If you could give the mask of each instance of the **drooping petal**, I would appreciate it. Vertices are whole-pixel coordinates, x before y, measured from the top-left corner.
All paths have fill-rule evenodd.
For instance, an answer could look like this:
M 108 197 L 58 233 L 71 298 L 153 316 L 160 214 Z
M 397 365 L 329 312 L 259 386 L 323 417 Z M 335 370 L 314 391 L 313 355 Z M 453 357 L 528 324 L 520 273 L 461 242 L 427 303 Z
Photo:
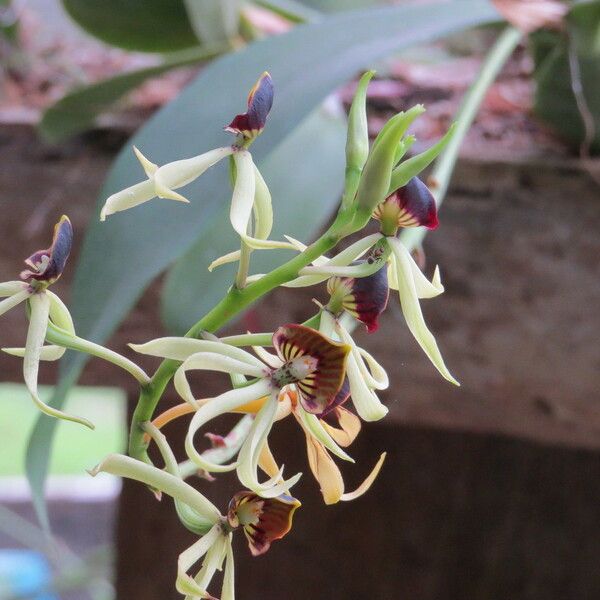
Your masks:
M 264 483 L 258 482 L 258 465 L 261 454 L 274 421 L 278 402 L 278 393 L 272 393 L 271 398 L 262 408 L 257 415 L 250 432 L 239 453 L 237 472 L 240 483 L 255 493 L 265 498 L 272 498 L 286 492 L 297 482 L 301 475 L 300 473 L 285 481 L 281 480 L 283 468 L 276 474 Z
M 113 194 L 107 198 L 101 210 L 99 217 L 100 221 L 105 221 L 106 217 L 115 213 L 129 209 L 151 200 L 156 197 L 156 193 L 153 180 L 145 180 Z
M 227 552 L 227 547 L 231 542 L 231 534 L 219 536 L 207 553 L 200 570 L 195 577 L 194 580 L 197 590 L 204 590 L 205 596 L 208 600 L 218 600 L 208 593 L 207 589 L 218 569 L 220 571 Z
M 344 493 L 340 498 L 341 501 L 351 501 L 365 494 L 370 488 L 379 474 L 385 460 L 387 454 L 385 452 L 381 454 L 379 459 L 371 472 L 359 486 L 357 489 L 352 492 Z
M 267 118 L 272 106 L 274 94 L 274 89 L 271 77 L 268 72 L 264 72 L 250 91 L 247 102 L 247 112 L 237 115 L 225 129 L 235 134 L 240 134 L 247 139 L 253 139 L 261 133 L 265 126 Z
M 421 270 L 411 254 L 410 256 L 411 262 L 411 269 L 413 274 L 416 291 L 419 299 L 427 299 L 435 297 L 443 293 L 445 289 L 441 281 L 439 266 L 435 266 L 434 274 L 430 282 Z M 398 291 L 397 269 L 393 255 L 388 264 L 388 277 L 390 289 Z
M 176 390 L 184 400 L 192 404 L 195 404 L 195 398 L 187 380 L 186 372 L 190 370 L 209 370 L 234 374 L 238 374 L 247 375 L 255 377 L 265 377 L 267 370 L 265 367 L 260 367 L 243 362 L 220 354 L 209 352 L 199 352 L 187 358 L 177 370 L 174 377 L 174 385 Z
M 434 197 L 424 183 L 417 177 L 413 177 L 408 183 L 389 196 L 377 206 L 373 214 L 373 218 L 380 221 L 382 230 L 387 235 L 394 235 L 399 227 L 411 227 L 424 226 L 430 229 L 435 229 L 438 225 L 437 209 Z
M 351 445 L 361 431 L 361 419 L 344 407 L 338 407 L 327 415 L 327 420 L 322 420 L 322 424 L 325 429 L 340 447 L 347 447 Z M 338 426 L 336 427 L 331 424 L 334 418 L 337 419 Z
M 210 263 L 208 267 L 208 271 L 211 272 L 216 268 L 223 265 L 228 264 L 234 263 L 239 261 L 241 256 L 241 250 L 235 250 L 219 257 Z
M 227 546 L 223 582 L 220 600 L 235 600 L 235 579 L 234 556 L 231 540 Z
M 211 550 L 215 547 L 219 540 L 224 537 L 220 523 L 215 525 L 207 534 L 203 536 L 189 548 L 180 554 L 178 561 L 176 585 L 176 590 L 182 594 L 189 594 L 195 597 L 204 598 L 211 598 L 207 591 L 200 586 L 187 572 L 190 568 Z
M 390 238 L 389 242 L 391 245 L 395 260 L 401 307 L 408 326 L 411 332 L 428 357 L 444 378 L 456 385 L 460 385 L 451 374 L 445 364 L 434 337 L 426 326 L 420 306 L 414 279 L 413 269 L 411 265 L 412 257 L 401 241 L 395 238 Z
M 242 526 L 249 543 L 249 548 L 253 556 L 258 556 L 265 553 L 269 548 L 272 542 L 282 538 L 290 531 L 294 513 L 302 505 L 298 500 L 288 495 L 281 495 L 277 497 L 266 499 L 248 491 L 244 491 L 236 494 L 229 503 L 228 520 L 232 527 Z
M 26 300 L 33 294 L 33 290 L 31 290 L 27 287 L 26 289 L 23 289 L 0 301 L 0 316 L 7 312 L 18 305 Z
M 319 484 L 320 488 L 325 504 L 330 505 L 337 503 L 340 499 L 344 492 L 344 482 L 340 470 L 323 446 L 310 435 L 306 435 L 306 439 L 307 455 L 311 471 Z
M 387 270 L 384 266 L 370 276 L 357 278 L 333 277 L 328 280 L 327 289 L 332 298 L 341 304 L 342 308 L 367 326 L 368 333 L 378 330 L 378 319 L 380 315 L 386 308 L 389 296 L 389 290 L 387 278 Z
M 255 356 L 250 353 L 234 346 L 217 341 L 178 337 L 164 337 L 155 339 L 143 344 L 128 344 L 132 349 L 139 353 L 152 356 L 180 361 L 184 361 L 194 354 L 201 352 L 208 352 L 220 354 L 257 367 L 265 367 Z
M 306 412 L 300 405 L 294 413 L 298 421 L 307 435 L 309 435 L 315 439 L 328 450 L 340 458 L 349 462 L 356 462 L 341 448 L 340 448 L 324 427 L 320 419 L 314 415 Z
M 73 229 L 69 218 L 64 214 L 55 226 L 52 243 L 48 249 L 37 251 L 24 261 L 29 268 L 20 274 L 21 279 L 25 280 L 32 279 L 49 284 L 53 283 L 61 276 L 64 269 L 71 250 L 73 238 Z
M 240 237 L 247 236 L 253 208 L 255 192 L 255 174 L 254 165 L 251 154 L 246 150 L 239 150 L 233 156 L 236 168 L 236 177 L 232 197 L 230 211 L 230 220 L 233 227 Z
M 200 468 L 210 472 L 226 472 L 236 469 L 238 462 L 226 465 L 213 463 L 195 449 L 194 442 L 194 436 L 206 423 L 220 415 L 234 411 L 244 404 L 263 397 L 271 391 L 271 384 L 265 380 L 261 380 L 246 387 L 234 389 L 215 397 L 198 408 L 191 421 L 185 440 L 185 447 L 188 457 Z
M 353 354 L 350 354 L 347 364 L 347 374 L 350 384 L 351 395 L 352 401 L 357 412 L 363 421 L 374 421 L 379 420 L 385 416 L 388 412 L 387 406 L 383 405 L 377 396 L 367 384 L 361 371 Z
M 38 381 L 39 364 L 48 324 L 50 307 L 50 300 L 47 294 L 42 292 L 32 295 L 29 300 L 31 311 L 23 362 L 23 371 L 25 384 L 36 406 L 44 413 L 53 417 L 82 424 L 93 430 L 94 425 L 86 419 L 65 413 L 46 404 L 41 400 L 38 394 Z
M 291 324 L 278 328 L 273 337 L 273 344 L 279 356 L 287 365 L 291 365 L 293 361 L 302 358 L 310 359 L 313 363 L 310 372 L 300 380 L 286 383 L 295 383 L 300 393 L 300 402 L 308 412 L 319 414 L 329 405 L 333 402 L 344 381 L 345 369 L 346 362 L 350 348 L 344 344 L 332 341 L 313 329 L 302 325 Z

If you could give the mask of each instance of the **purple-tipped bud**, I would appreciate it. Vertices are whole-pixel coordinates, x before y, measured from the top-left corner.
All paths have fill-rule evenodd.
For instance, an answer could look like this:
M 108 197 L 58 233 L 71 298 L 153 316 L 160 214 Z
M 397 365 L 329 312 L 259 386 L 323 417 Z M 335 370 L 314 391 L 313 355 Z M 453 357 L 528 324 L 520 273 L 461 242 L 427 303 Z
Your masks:
M 29 268 L 20 273 L 21 279 L 25 280 L 32 279 L 49 284 L 53 283 L 61 276 L 64 269 L 71 250 L 73 238 L 73 231 L 71 223 L 67 216 L 63 215 L 58 223 L 55 225 L 53 238 L 51 246 L 47 249 L 37 251 L 24 261 Z
M 253 139 L 259 135 L 265 127 L 266 121 L 273 103 L 274 91 L 272 79 L 268 72 L 264 72 L 249 93 L 247 103 L 248 107 L 247 112 L 237 115 L 225 129 L 235 134 L 240 134 L 247 139 Z
M 295 383 L 300 396 L 300 402 L 305 410 L 314 414 L 321 414 L 335 399 L 344 382 L 346 361 L 351 348 L 344 344 L 332 341 L 313 329 L 302 325 L 290 324 L 281 327 L 274 333 L 273 344 L 284 365 L 273 373 L 274 384 L 281 386 Z
M 236 494 L 232 499 L 229 505 L 227 518 L 229 525 L 233 528 L 242 527 L 248 541 L 250 550 L 253 556 L 259 556 L 268 550 L 272 542 L 285 536 L 291 529 L 294 512 L 302 505 L 298 500 L 290 496 L 284 495 L 275 498 L 265 499 L 250 491 L 243 491 Z
M 417 177 L 413 177 L 407 184 L 389 196 L 385 201 L 378 205 L 372 216 L 381 222 L 381 229 L 387 236 L 395 233 L 399 227 L 409 227 L 424 226 L 430 229 L 435 229 L 438 225 L 437 207 L 433 196 L 425 184 Z

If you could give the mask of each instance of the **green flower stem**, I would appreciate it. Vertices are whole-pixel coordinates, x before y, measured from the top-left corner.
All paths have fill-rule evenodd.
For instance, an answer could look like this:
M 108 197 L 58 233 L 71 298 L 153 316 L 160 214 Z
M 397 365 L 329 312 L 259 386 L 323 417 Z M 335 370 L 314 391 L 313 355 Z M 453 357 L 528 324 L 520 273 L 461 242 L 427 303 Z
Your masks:
M 85 353 L 100 358 L 120 367 L 131 374 L 140 384 L 143 387 L 149 384 L 151 380 L 144 370 L 132 361 L 125 357 L 109 349 L 69 333 L 49 323 L 46 335 L 46 340 L 51 343 L 65 348 L 74 350 Z
M 241 289 L 233 287 L 221 301 L 187 332 L 186 337 L 199 338 L 206 332 L 214 333 L 251 304 L 275 288 L 297 277 L 299 271 L 330 250 L 343 238 L 339 232 L 345 224 L 343 219 L 338 218 L 325 234 L 301 253 L 263 277 Z M 164 360 L 151 379 L 149 384 L 142 388 L 132 419 L 129 443 L 129 454 L 134 458 L 149 462 L 146 450 L 147 446 L 141 424 L 151 420 L 156 407 L 168 383 L 181 363 L 173 360 Z
M 246 243 L 244 240 L 241 240 L 239 265 L 235 280 L 235 286 L 239 289 L 246 287 L 246 283 L 249 272 L 250 261 L 250 257 L 252 250 Z
M 504 65 L 520 42 L 523 36 L 522 32 L 511 26 L 507 26 L 503 31 L 487 55 L 479 71 L 477 78 L 465 96 L 457 115 L 454 134 L 437 160 L 428 181 L 438 207 L 443 203 L 458 156 L 460 148 L 488 90 Z M 427 232 L 426 228 L 420 227 L 404 230 L 400 237 L 407 248 L 411 250 L 420 246 Z
M 222 342 L 236 347 L 251 346 L 262 346 L 260 347 L 272 346 L 273 342 L 272 341 L 273 332 L 267 333 L 253 333 L 223 337 L 218 340 Z

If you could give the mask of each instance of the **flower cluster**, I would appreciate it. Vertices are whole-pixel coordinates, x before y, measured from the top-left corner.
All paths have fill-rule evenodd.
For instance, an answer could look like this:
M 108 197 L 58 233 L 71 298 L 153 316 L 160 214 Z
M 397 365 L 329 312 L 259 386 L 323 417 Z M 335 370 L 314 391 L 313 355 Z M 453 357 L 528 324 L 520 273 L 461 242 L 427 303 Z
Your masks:
M 444 292 L 437 266 L 431 280 L 424 275 L 398 233 L 407 227 L 438 227 L 436 200 L 418 174 L 442 151 L 452 132 L 421 154 L 402 160 L 414 140 L 406 131 L 423 109 L 420 105 L 391 119 L 370 146 L 366 125 L 365 94 L 372 72 L 362 77 L 349 116 L 345 191 L 337 217 L 324 236 L 309 246 L 289 236 L 285 241 L 269 240 L 273 218 L 270 192 L 248 149 L 264 129 L 273 101 L 273 81 L 265 72 L 249 94 L 247 112 L 236 116 L 225 129 L 237 136 L 233 144 L 160 166 L 133 148 L 148 178 L 107 198 L 100 214 L 101 219 L 158 197 L 188 203 L 178 191 L 225 158 L 229 158 L 232 176 L 230 223 L 239 237 L 241 247 L 211 264 L 210 269 L 227 262 L 240 261 L 239 273 L 224 303 L 212 311 L 211 332 L 202 329 L 203 320 L 185 337 L 164 337 L 129 346 L 138 353 L 163 359 L 163 368 L 151 379 L 131 360 L 77 337 L 68 310 L 48 288 L 62 273 L 72 244 L 72 228 L 66 216 L 57 224 L 52 246 L 29 257 L 21 280 L 0 284 L 0 315 L 23 301 L 29 306 L 30 324 L 25 349 L 4 349 L 24 359 L 25 382 L 35 402 L 49 415 L 85 422 L 44 405 L 37 395 L 38 361 L 58 359 L 67 347 L 93 354 L 127 370 L 142 384 L 140 420 L 135 413 L 130 442 L 130 456 L 111 455 L 90 473 L 106 472 L 145 483 L 157 494 L 172 495 L 180 522 L 198 536 L 198 541 L 180 555 L 175 587 L 188 598 L 215 598 L 207 591 L 215 571 L 225 568 L 221 600 L 234 599 L 233 533 L 242 528 L 253 556 L 266 552 L 272 542 L 286 535 L 300 502 L 290 495 L 301 473 L 284 478 L 284 468 L 271 451 L 268 437 L 278 421 L 293 417 L 305 437 L 308 463 L 326 504 L 352 500 L 364 494 L 374 482 L 386 458 L 385 451 L 356 490 L 347 493 L 342 473 L 334 458 L 353 463 L 348 451 L 364 423 L 383 419 L 389 411 L 378 395 L 389 387 L 389 377 L 381 364 L 352 338 L 357 326 L 376 333 L 392 289 L 397 292 L 406 325 L 425 354 L 445 379 L 459 385 L 446 366 L 435 339 L 424 320 L 420 302 Z M 279 285 L 295 288 L 322 285 L 329 297 L 305 323 L 284 323 L 274 331 L 217 338 L 215 315 L 222 309 L 220 325 L 257 298 Z M 226 472 L 234 472 L 243 490 L 235 494 L 224 514 L 186 480 L 195 475 L 211 480 Z M 285 266 L 271 273 L 248 275 L 250 251 L 284 247 L 295 254 Z M 185 441 L 186 462 L 178 463 L 162 429 L 169 421 L 190 416 Z M 205 398 L 190 376 L 192 372 L 228 373 L 231 384 L 215 397 Z M 155 416 L 146 408 L 156 406 L 166 382 L 154 379 L 169 370 L 181 403 Z M 208 430 L 216 419 L 231 413 L 241 416 L 236 426 L 224 437 Z M 165 468 L 154 467 L 146 452 L 151 442 L 158 446 Z M 328 256 L 342 239 L 354 234 L 360 237 L 343 250 Z M 379 233 L 359 236 L 365 225 L 373 220 L 379 223 Z M 200 432 L 211 441 L 211 448 L 199 448 Z M 201 569 L 192 577 L 188 572 L 202 560 Z

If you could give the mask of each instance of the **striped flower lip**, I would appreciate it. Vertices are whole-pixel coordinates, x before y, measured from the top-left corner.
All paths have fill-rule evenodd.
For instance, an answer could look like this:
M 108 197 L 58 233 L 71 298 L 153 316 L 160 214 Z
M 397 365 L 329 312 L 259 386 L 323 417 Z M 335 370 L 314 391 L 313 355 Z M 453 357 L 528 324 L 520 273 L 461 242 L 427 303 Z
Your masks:
M 250 550 L 253 556 L 258 556 L 268 551 L 272 542 L 282 538 L 291 530 L 294 512 L 302 505 L 297 499 L 284 494 L 274 498 L 265 499 L 249 491 L 243 491 L 236 494 L 230 501 L 227 518 L 228 524 L 233 528 L 242 527 L 247 538 Z
M 70 221 L 68 217 L 63 215 L 58 223 L 55 225 L 52 243 L 50 247 L 46 249 L 37 251 L 24 261 L 29 268 L 21 272 L 20 277 L 23 280 L 33 279 L 46 284 L 51 284 L 60 278 L 64 269 L 71 250 L 73 238 L 73 229 Z
M 247 112 L 237 115 L 225 129 L 226 131 L 243 136 L 246 140 L 251 140 L 257 137 L 261 133 L 265 126 L 267 118 L 273 104 L 274 90 L 272 79 L 268 72 L 264 72 L 249 93 L 247 103 Z
M 337 313 L 341 308 L 366 325 L 368 333 L 375 332 L 378 328 L 378 318 L 387 306 L 389 295 L 387 268 L 384 266 L 374 274 L 363 277 L 345 277 L 335 276 L 328 279 L 327 290 L 331 297 L 328 308 Z M 357 261 L 357 265 L 366 261 Z
M 280 388 L 286 385 L 295 384 L 298 389 L 302 406 L 309 413 L 320 414 L 334 401 L 344 382 L 346 361 L 350 350 L 349 346 L 331 340 L 311 328 L 302 325 L 290 324 L 279 328 L 273 335 L 273 342 L 276 352 L 284 364 L 272 373 L 271 378 L 275 385 Z
M 377 206 L 373 214 L 373 218 L 381 222 L 381 231 L 386 235 L 395 235 L 399 227 L 411 227 L 424 226 L 430 229 L 435 229 L 438 225 L 437 209 L 434 197 L 424 183 L 417 177 L 413 177 L 408 183 L 389 196 L 386 200 Z

